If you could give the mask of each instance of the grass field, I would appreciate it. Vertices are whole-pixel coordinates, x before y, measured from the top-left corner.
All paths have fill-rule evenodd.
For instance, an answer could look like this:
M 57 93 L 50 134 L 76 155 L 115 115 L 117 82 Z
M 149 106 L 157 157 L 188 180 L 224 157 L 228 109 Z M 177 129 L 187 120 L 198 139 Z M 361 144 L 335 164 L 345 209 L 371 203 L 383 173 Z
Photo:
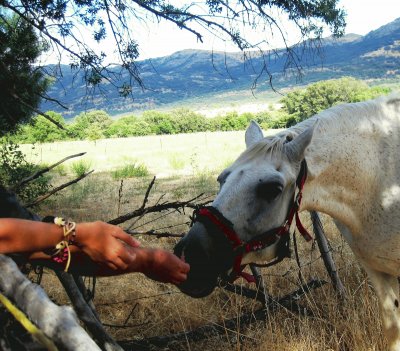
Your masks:
M 161 197 L 163 201 L 185 200 L 202 193 L 213 198 L 217 190 L 216 173 L 237 157 L 244 148 L 243 132 L 228 132 L 158 137 L 158 136 L 85 142 L 55 143 L 36 148 L 36 158 L 49 164 L 76 152 L 87 151 L 87 159 L 98 172 L 50 199 L 40 210 L 40 214 L 59 214 L 81 221 L 102 219 L 107 220 L 140 207 L 147 187 L 154 174 L 159 178 L 149 197 L 149 205 L 156 203 Z M 378 351 L 386 348 L 382 335 L 377 301 L 364 273 L 354 259 L 353 255 L 328 218 L 324 218 L 324 227 L 328 234 L 339 271 L 348 293 L 346 301 L 338 301 L 331 285 L 327 284 L 302 298 L 300 304 L 306 309 L 312 312 L 312 316 L 300 316 L 280 306 L 263 321 L 233 330 L 226 329 L 224 334 L 196 342 L 188 340 L 172 344 L 162 350 L 220 351 L 233 350 L 262 351 L 267 350 L 302 351 Z M 190 330 L 201 325 L 212 324 L 224 325 L 224 319 L 237 317 L 244 312 L 250 312 L 260 307 L 259 303 L 242 296 L 232 294 L 218 287 L 209 297 L 202 299 L 193 299 L 183 295 L 175 287 L 154 282 L 139 274 L 131 274 L 126 276 L 98 279 L 94 301 L 102 321 L 117 340 L 129 340 Z M 300 287 L 299 270 L 305 279 L 317 278 L 329 280 L 316 247 L 298 239 L 300 254 L 301 270 L 294 258 L 288 259 L 276 266 L 262 271 L 270 294 L 275 297 L 280 297 Z M 136 222 L 123 223 L 122 228 L 131 226 L 137 230 L 162 229 L 177 233 L 187 232 L 190 213 L 173 212 L 162 217 L 158 214 L 148 215 Z M 120 181 L 113 178 L 110 171 L 134 161 L 145 164 L 150 172 L 146 177 L 124 179 L 122 186 Z M 69 303 L 53 273 L 47 270 L 42 283 L 51 297 L 60 303 Z M 142 235 L 138 239 L 145 245 L 172 249 L 177 239 L 165 238 L 159 239 Z M 72 176 L 54 172 L 55 182 L 62 182 Z M 311 230 L 308 214 L 303 214 L 303 221 Z M 250 286 L 243 281 L 238 280 L 239 285 Z
M 101 172 L 113 170 L 133 162 L 139 162 L 145 164 L 153 176 L 162 177 L 181 174 L 192 175 L 200 171 L 213 170 L 223 167 L 226 163 L 235 159 L 244 148 L 244 131 L 240 132 L 228 132 L 183 134 L 178 135 L 151 136 L 85 141 L 59 142 L 36 145 L 34 149 L 29 145 L 23 145 L 22 150 L 27 154 L 28 159 L 36 163 L 42 163 L 51 164 L 67 156 L 81 152 L 87 152 L 84 157 L 96 171 Z

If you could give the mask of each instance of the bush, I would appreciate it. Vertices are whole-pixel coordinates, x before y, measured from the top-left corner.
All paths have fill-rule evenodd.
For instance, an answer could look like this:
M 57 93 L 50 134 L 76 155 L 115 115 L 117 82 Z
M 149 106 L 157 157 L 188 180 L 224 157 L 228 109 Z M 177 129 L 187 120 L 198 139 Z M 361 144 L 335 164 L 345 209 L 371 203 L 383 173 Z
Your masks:
M 104 133 L 106 137 L 119 137 L 140 136 L 148 135 L 152 134 L 152 129 L 150 125 L 143 119 L 139 118 L 135 116 L 128 116 L 119 119 L 113 122 L 107 129 Z
M 266 129 L 271 128 L 273 129 L 288 128 L 298 123 L 299 121 L 296 114 L 288 114 L 284 111 L 280 111 L 275 114 L 275 117 L 268 122 L 261 124 L 262 128 Z
M 86 160 L 84 160 L 82 159 L 71 164 L 71 169 L 75 176 L 77 177 L 81 177 L 88 172 L 89 172 L 92 166 L 91 162 Z
M 138 163 L 133 163 L 135 164 L 130 164 L 123 167 L 112 172 L 112 177 L 115 179 L 121 179 L 137 177 L 141 177 L 148 176 L 149 174 L 148 168 L 144 164 Z
M 210 130 L 211 126 L 210 120 L 204 116 L 200 114 L 194 112 L 188 109 L 179 109 L 172 112 L 171 115 L 174 122 L 175 127 L 178 133 L 185 133 L 202 132 Z
M 311 85 L 304 89 L 296 90 L 288 94 L 281 100 L 284 109 L 288 114 L 292 115 L 295 120 L 300 121 L 304 120 L 334 105 L 342 103 L 364 101 L 389 92 L 389 88 L 370 88 L 365 82 L 349 77 L 335 79 L 319 82 Z
M 32 175 L 42 168 L 26 161 L 24 154 L 20 151 L 19 146 L 9 141 L 8 141 L 1 144 L 0 151 L 0 182 L 2 186 L 9 189 L 13 189 L 20 200 L 25 203 L 29 203 L 38 197 L 45 194 L 50 190 L 51 186 L 50 184 L 51 178 L 48 174 L 40 176 L 34 180 L 29 182 L 23 186 L 17 186 L 22 180 Z
M 73 122 L 69 128 L 72 133 L 76 138 L 81 139 L 87 139 L 94 140 L 106 137 L 105 136 L 105 132 L 108 128 L 113 122 L 111 118 L 105 111 L 99 110 L 92 110 L 94 111 L 86 112 L 82 113 L 75 117 Z
M 143 119 L 150 127 L 152 134 L 158 134 L 156 135 L 167 134 L 178 134 L 178 129 L 175 122 L 173 117 L 170 114 L 157 111 L 147 111 L 143 113 Z
M 169 160 L 169 162 L 171 166 L 174 170 L 180 170 L 184 168 L 185 166 L 185 160 L 177 155 L 172 155 Z
M 254 117 L 253 115 L 248 113 L 240 115 L 236 112 L 229 112 L 222 116 L 218 116 L 212 119 L 211 122 L 213 126 L 213 130 L 220 131 L 227 131 L 242 130 L 246 129 L 248 125 L 250 120 Z
M 16 134 L 12 136 L 12 141 L 19 143 L 39 143 L 59 141 L 68 139 L 67 126 L 64 119 L 61 114 L 51 111 L 45 113 L 52 118 L 65 128 L 64 130 L 59 128 L 53 123 L 44 117 L 40 115 L 38 115 L 31 119 L 30 123 L 20 127 L 20 128 Z

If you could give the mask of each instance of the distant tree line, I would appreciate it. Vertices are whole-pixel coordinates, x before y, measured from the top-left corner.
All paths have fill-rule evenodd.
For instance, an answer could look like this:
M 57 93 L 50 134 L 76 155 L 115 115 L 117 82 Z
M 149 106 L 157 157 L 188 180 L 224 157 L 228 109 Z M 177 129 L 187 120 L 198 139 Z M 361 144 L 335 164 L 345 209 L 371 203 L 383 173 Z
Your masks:
M 325 81 L 312 84 L 305 88 L 295 90 L 287 94 L 281 101 L 282 106 L 279 110 L 254 113 L 243 113 L 231 112 L 212 118 L 208 118 L 203 115 L 187 109 L 178 109 L 170 112 L 152 111 L 146 111 L 140 117 L 131 115 L 114 120 L 105 111 L 97 110 L 82 113 L 75 117 L 68 125 L 60 113 L 50 112 L 46 113 L 65 128 L 64 130 L 57 127 L 42 116 L 38 115 L 28 124 L 22 126 L 18 132 L 12 137 L 14 142 L 21 143 L 50 142 L 64 140 L 93 140 L 105 138 L 188 133 L 211 131 L 225 131 L 244 130 L 252 119 L 256 121 L 265 129 L 289 127 L 323 110 L 340 103 L 361 101 L 373 98 L 388 93 L 391 89 L 384 87 L 369 87 L 365 82 L 346 77 L 344 78 Z

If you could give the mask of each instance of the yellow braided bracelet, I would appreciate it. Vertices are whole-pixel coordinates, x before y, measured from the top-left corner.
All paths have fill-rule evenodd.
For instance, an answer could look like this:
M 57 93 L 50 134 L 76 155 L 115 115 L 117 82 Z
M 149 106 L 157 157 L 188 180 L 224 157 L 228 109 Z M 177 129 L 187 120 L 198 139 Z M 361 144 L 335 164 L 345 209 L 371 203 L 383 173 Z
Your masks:
M 61 264 L 66 262 L 64 271 L 67 272 L 69 268 L 71 260 L 71 254 L 69 246 L 76 244 L 76 223 L 65 219 L 61 217 L 54 217 L 53 222 L 58 226 L 63 228 L 63 239 L 56 245 L 54 250 L 51 255 L 53 261 Z

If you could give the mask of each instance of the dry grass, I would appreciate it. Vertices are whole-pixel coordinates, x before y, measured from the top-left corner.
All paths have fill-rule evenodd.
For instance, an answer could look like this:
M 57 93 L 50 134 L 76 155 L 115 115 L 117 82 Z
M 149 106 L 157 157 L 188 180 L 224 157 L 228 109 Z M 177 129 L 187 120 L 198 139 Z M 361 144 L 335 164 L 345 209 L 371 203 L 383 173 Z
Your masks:
M 197 342 L 185 341 L 169 345 L 170 350 L 213 350 L 217 351 L 236 350 L 261 351 L 267 350 L 308 351 L 348 351 L 385 350 L 376 298 L 362 270 L 330 221 L 324 217 L 324 226 L 329 235 L 340 275 L 348 291 L 347 301 L 338 302 L 330 283 L 316 290 L 302 299 L 301 304 L 313 313 L 313 317 L 301 317 L 281 307 L 264 322 L 260 322 L 232 331 L 225 330 L 227 334 Z M 98 279 L 96 290 L 95 302 L 103 323 L 130 326 L 126 328 L 108 327 L 109 332 L 118 340 L 141 338 L 190 330 L 199 326 L 212 323 L 222 324 L 224 319 L 238 317 L 241 313 L 259 309 L 259 303 L 217 288 L 213 294 L 203 299 L 193 299 L 183 295 L 173 286 L 156 283 L 138 273 L 124 276 Z M 122 198 L 117 195 L 121 184 L 106 173 L 99 173 L 54 198 L 41 209 L 43 215 L 48 212 L 70 216 L 78 221 L 99 219 L 108 220 L 140 206 L 150 178 L 129 179 L 124 181 Z M 212 195 L 217 191 L 213 173 L 205 173 L 196 177 L 165 178 L 157 181 L 150 198 L 150 205 L 163 196 L 170 201 L 187 199 L 202 192 Z M 276 297 L 282 296 L 299 288 L 298 269 L 295 259 L 288 259 L 273 268 L 262 270 L 270 294 Z M 323 266 L 317 249 L 299 239 L 302 266 L 301 271 L 305 279 L 318 278 L 329 280 Z M 142 229 L 158 228 L 181 224 L 168 230 L 179 233 L 187 230 L 188 215 L 174 213 L 148 224 L 146 222 L 154 219 L 157 215 L 150 216 L 133 225 Z M 51 297 L 62 303 L 69 303 L 53 274 L 47 271 L 43 283 Z M 155 246 L 171 249 L 175 243 L 176 239 L 155 239 L 142 236 L 143 245 Z M 308 216 L 304 215 L 304 222 L 310 227 Z

